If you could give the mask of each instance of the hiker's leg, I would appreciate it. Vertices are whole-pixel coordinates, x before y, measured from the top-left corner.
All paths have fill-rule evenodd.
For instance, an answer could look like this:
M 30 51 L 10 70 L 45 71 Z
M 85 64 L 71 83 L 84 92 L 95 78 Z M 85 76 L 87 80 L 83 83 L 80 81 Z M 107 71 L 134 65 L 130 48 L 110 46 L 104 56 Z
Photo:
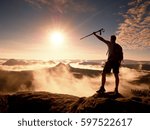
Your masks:
M 109 74 L 111 72 L 111 68 L 112 68 L 111 62 L 107 61 L 105 64 L 102 74 L 101 85 L 103 88 L 105 86 L 106 78 L 106 74 Z
M 102 74 L 101 85 L 99 89 L 100 90 L 95 91 L 98 93 L 104 93 L 105 92 L 105 88 L 104 88 L 106 80 L 106 73 L 103 72 Z
M 104 93 L 105 92 L 105 88 L 106 76 L 107 73 L 110 73 L 111 69 L 110 63 L 108 62 L 106 62 L 102 73 L 101 84 L 100 89 L 96 92 L 100 93 Z
M 101 84 L 101 88 L 102 86 L 104 88 L 106 80 L 106 73 L 104 71 L 102 74 Z
M 115 93 L 118 93 L 119 79 L 119 72 L 120 62 L 114 62 L 113 67 L 113 71 L 115 79 Z
M 115 92 L 118 93 L 119 80 L 119 74 L 118 73 L 114 73 L 115 79 Z

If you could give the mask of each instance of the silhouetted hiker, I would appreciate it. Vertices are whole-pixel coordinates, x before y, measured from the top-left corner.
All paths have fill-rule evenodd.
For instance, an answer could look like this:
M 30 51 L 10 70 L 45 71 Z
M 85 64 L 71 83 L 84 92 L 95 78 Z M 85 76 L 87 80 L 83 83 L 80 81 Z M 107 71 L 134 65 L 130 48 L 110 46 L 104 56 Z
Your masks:
M 116 36 L 114 35 L 112 35 L 110 41 L 106 40 L 100 36 L 98 35 L 94 32 L 93 33 L 97 38 L 105 43 L 106 43 L 106 44 L 108 47 L 108 58 L 106 63 L 105 64 L 102 74 L 102 79 L 101 83 L 102 81 L 100 88 L 97 92 L 98 93 L 103 93 L 105 92 L 105 88 L 104 85 L 105 87 L 106 78 L 106 74 L 110 73 L 112 68 L 113 70 L 113 71 L 115 78 L 115 88 L 114 92 L 117 94 L 118 94 L 119 78 L 119 69 L 122 59 L 123 61 L 123 56 L 122 47 L 114 41 L 116 41 Z

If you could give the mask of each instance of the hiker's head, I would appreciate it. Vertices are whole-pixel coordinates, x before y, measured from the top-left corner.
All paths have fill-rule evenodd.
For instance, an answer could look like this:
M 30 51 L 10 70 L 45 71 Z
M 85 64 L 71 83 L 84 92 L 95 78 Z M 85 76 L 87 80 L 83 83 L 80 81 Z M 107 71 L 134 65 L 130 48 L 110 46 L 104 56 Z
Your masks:
M 117 36 L 113 35 L 111 37 L 111 42 L 115 43 L 116 39 L 116 37 Z

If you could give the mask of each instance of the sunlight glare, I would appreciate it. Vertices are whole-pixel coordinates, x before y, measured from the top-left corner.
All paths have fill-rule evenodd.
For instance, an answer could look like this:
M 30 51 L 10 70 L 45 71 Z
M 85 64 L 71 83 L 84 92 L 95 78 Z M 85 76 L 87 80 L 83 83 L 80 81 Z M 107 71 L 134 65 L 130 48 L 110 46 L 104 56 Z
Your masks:
M 53 32 L 50 37 L 50 39 L 53 45 L 54 44 L 56 46 L 58 46 L 63 43 L 64 39 L 64 37 L 62 33 L 60 32 Z

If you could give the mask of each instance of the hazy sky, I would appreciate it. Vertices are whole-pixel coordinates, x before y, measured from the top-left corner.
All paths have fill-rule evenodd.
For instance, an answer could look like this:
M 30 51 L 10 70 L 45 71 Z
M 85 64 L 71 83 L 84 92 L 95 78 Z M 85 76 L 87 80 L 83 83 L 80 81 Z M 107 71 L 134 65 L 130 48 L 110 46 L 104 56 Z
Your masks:
M 93 36 L 80 40 L 81 37 L 94 31 L 104 28 L 105 32 L 102 36 L 107 39 L 113 34 L 117 35 L 117 42 L 123 46 L 125 58 L 127 59 L 142 60 L 150 60 L 150 0 L 0 0 L 0 58 L 9 58 L 32 59 L 106 59 L 107 46 L 101 42 Z M 64 34 L 64 42 L 59 46 L 55 46 L 50 39 L 50 34 L 55 31 L 58 31 Z

